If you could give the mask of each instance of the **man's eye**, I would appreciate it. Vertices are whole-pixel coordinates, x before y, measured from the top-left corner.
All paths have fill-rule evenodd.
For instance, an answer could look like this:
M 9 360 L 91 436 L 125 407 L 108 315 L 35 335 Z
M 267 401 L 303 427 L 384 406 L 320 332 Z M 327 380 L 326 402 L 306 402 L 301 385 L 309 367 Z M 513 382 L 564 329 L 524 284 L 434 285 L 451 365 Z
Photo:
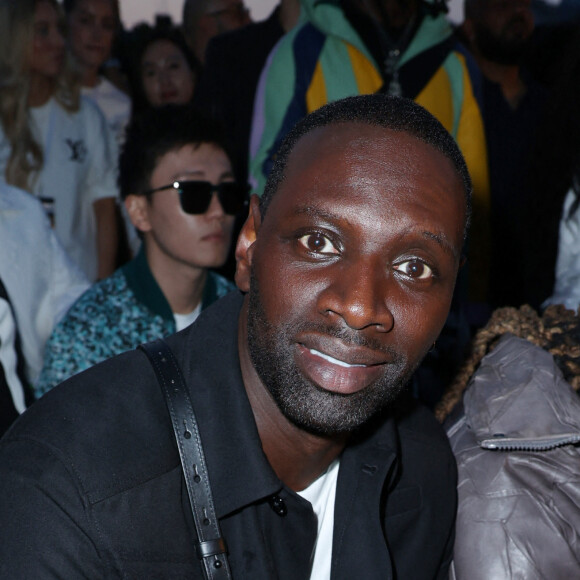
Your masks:
M 305 235 L 299 238 L 298 242 L 308 250 L 308 251 L 319 254 L 338 254 L 338 250 L 327 237 L 319 233 Z
M 416 279 L 427 279 L 432 277 L 433 273 L 432 269 L 423 262 L 416 259 L 411 259 L 413 260 L 408 260 L 397 265 L 396 265 L 395 269 L 401 272 L 405 275 L 411 278 Z

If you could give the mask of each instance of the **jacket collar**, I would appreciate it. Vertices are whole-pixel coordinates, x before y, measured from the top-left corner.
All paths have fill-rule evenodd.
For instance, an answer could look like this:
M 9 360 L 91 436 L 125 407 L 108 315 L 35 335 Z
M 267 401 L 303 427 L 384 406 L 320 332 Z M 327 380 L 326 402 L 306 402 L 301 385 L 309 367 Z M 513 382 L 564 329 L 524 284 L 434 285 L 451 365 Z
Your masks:
M 149 267 L 144 246 L 143 243 L 136 257 L 122 267 L 122 272 L 126 280 L 129 287 L 134 294 L 137 300 L 143 304 L 153 312 L 166 320 L 174 322 L 173 314 L 168 302 L 156 281 Z
M 371 425 L 365 427 L 359 435 L 354 436 L 343 452 L 337 485 L 335 505 L 333 556 L 333 566 L 349 568 L 347 545 L 357 544 L 363 532 L 367 538 L 380 538 L 384 537 L 383 521 L 382 517 L 369 517 L 369 514 L 382 514 L 381 500 L 383 489 L 389 489 L 397 476 L 399 464 L 398 459 L 399 438 L 395 420 L 391 417 L 381 416 Z M 387 545 L 383 542 L 372 541 L 363 543 L 359 548 L 358 558 L 364 559 L 367 569 L 388 571 L 393 567 Z
M 129 287 L 139 302 L 143 304 L 153 312 L 166 320 L 174 322 L 174 318 L 172 310 L 166 298 L 150 270 L 145 250 L 143 243 L 136 257 L 122 267 L 122 272 Z M 209 270 L 203 292 L 201 308 L 203 310 L 218 299 L 216 276 Z

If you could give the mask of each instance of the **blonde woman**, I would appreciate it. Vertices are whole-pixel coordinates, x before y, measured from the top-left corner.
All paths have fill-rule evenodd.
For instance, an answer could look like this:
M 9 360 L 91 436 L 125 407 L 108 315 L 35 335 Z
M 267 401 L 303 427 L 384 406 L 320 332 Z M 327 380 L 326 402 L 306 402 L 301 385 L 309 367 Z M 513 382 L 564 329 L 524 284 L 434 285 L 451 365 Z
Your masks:
M 116 189 L 113 156 L 104 118 L 95 106 L 79 96 L 79 87 L 68 71 L 62 27 L 62 17 L 56 0 L 0 0 L 0 175 L 9 183 L 31 192 L 41 198 L 53 220 L 55 232 L 71 258 L 82 268 L 91 280 L 106 277 L 114 271 L 117 246 L 117 234 L 115 204 Z

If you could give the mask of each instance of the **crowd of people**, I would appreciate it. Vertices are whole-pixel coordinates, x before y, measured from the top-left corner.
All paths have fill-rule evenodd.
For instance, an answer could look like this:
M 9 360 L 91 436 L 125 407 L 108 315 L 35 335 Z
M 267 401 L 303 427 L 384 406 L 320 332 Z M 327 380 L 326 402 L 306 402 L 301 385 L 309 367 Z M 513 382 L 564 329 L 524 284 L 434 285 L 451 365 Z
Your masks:
M 580 573 L 578 477 L 580 342 L 576 325 L 580 304 L 580 118 L 575 100 L 580 76 L 580 19 L 538 27 L 532 0 L 464 0 L 464 23 L 451 25 L 444 0 L 280 0 L 265 21 L 253 22 L 243 0 L 184 0 L 181 23 L 165 15 L 125 30 L 120 0 L 0 0 L 0 437 L 0 498 L 22 489 L 22 498 L 0 508 L 0 517 L 23 522 L 0 554 L 0 577 L 175 577 L 197 569 L 188 542 L 199 535 L 180 490 L 181 468 L 163 427 L 165 408 L 158 403 L 139 345 L 168 337 L 186 378 L 205 385 L 191 398 L 211 441 L 208 465 L 235 578 L 350 578 L 358 562 L 368 578 L 569 578 Z M 183 535 L 172 548 L 153 526 L 174 526 Z M 99 434 L 92 442 L 77 437 L 74 424 L 81 419 Z M 247 460 L 252 466 L 229 501 L 223 499 Z M 27 544 L 34 513 L 47 513 Z M 381 484 L 357 480 L 355 463 Z M 70 519 L 40 548 L 63 513 Z M 147 501 L 159 503 L 148 517 L 137 515 Z M 156 436 L 137 440 L 148 419 Z M 368 492 L 354 501 L 345 482 Z M 389 461 L 373 457 L 373 446 L 393 455 Z M 218 551 L 210 554 L 223 570 L 230 568 Z M 62 408 L 65 425 L 50 427 Z M 539 521 L 533 537 L 525 517 Z M 144 529 L 129 541 L 125 530 Z M 36 433 L 46 430 L 46 451 Z M 29 455 L 38 472 L 21 463 Z M 30 491 L 47 486 L 41 499 Z

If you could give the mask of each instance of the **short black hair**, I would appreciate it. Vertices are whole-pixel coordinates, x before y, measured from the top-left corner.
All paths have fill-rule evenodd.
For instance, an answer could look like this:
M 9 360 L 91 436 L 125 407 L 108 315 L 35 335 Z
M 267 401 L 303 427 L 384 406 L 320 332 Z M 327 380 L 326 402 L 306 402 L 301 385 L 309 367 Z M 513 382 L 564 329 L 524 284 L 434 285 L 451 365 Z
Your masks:
M 397 132 L 404 132 L 434 147 L 451 161 L 463 183 L 466 202 L 466 217 L 465 236 L 471 219 L 471 205 L 472 183 L 465 161 L 454 139 L 434 116 L 422 107 L 410 99 L 383 94 L 353 96 L 329 103 L 311 113 L 297 123 L 284 140 L 277 154 L 260 202 L 260 210 L 263 218 L 274 195 L 285 178 L 285 172 L 289 157 L 297 143 L 303 136 L 318 128 L 341 123 L 362 123 L 384 128 Z
M 118 182 L 121 198 L 125 199 L 130 194 L 142 194 L 150 188 L 150 178 L 158 163 L 160 158 L 169 152 L 183 147 L 187 145 L 198 146 L 202 144 L 212 144 L 224 150 L 230 159 L 226 145 L 225 136 L 221 125 L 214 120 L 200 113 L 192 105 L 168 105 L 163 107 L 146 109 L 134 117 L 127 128 L 119 160 L 119 169 Z

